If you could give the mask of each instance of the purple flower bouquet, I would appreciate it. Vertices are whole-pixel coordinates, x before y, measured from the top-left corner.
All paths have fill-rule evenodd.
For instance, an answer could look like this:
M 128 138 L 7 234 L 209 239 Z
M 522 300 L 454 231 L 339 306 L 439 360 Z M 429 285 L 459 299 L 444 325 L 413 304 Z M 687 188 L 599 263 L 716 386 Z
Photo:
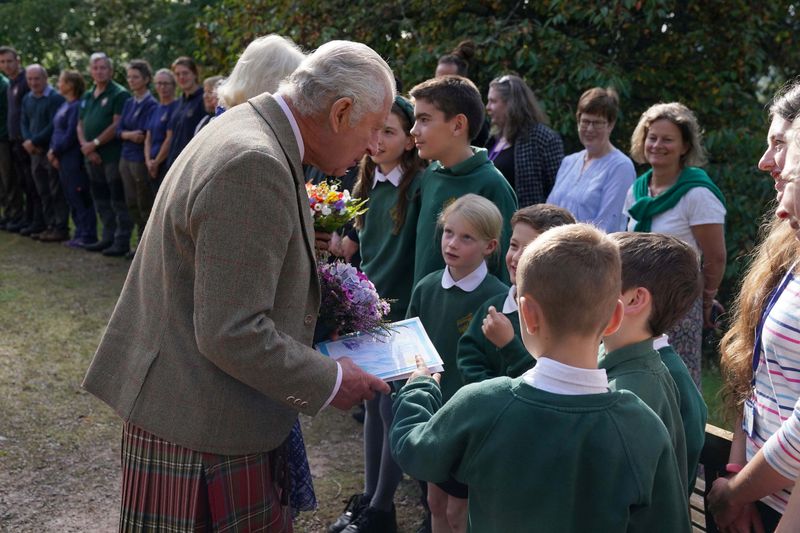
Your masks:
M 390 311 L 389 301 L 380 297 L 373 284 L 366 275 L 347 263 L 337 261 L 335 262 L 318 264 L 318 273 L 321 286 L 321 300 L 319 321 L 339 334 L 372 331 L 378 329 L 387 329 L 385 317 Z

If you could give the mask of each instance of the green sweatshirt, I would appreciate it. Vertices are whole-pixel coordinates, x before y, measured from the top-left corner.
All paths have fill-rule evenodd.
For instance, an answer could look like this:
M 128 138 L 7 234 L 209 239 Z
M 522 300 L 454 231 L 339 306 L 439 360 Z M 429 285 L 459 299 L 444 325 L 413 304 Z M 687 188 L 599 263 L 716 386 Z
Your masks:
M 464 384 L 457 366 L 457 353 L 458 341 L 469 325 L 476 310 L 489 298 L 508 291 L 508 287 L 489 273 L 475 290 L 467 292 L 455 286 L 445 290 L 441 285 L 444 269 L 428 274 L 415 286 L 407 313 L 407 318 L 419 317 L 429 337 L 443 361 L 444 371 L 441 377 L 442 392 L 445 402 Z
M 688 487 L 686 442 L 680 410 L 678 389 L 658 353 L 653 348 L 653 339 L 651 338 L 607 353 L 602 347 L 598 362 L 598 368 L 606 370 L 611 390 L 626 390 L 635 394 L 656 413 L 664 424 L 672 442 L 685 493 L 689 493 Z
M 474 155 L 466 160 L 450 168 L 445 168 L 438 162 L 434 162 L 426 170 L 421 181 L 421 209 L 417 227 L 414 282 L 416 283 L 428 274 L 445 266 L 440 247 L 441 231 L 437 227 L 437 220 L 442 210 L 454 200 L 468 193 L 478 194 L 492 201 L 499 209 L 503 217 L 504 223 L 497 254 L 488 264 L 490 272 L 505 283 L 509 283 L 508 274 L 502 262 L 508 249 L 511 233 L 510 220 L 517 207 L 516 195 L 508 182 L 488 158 L 486 150 L 473 147 Z
M 534 366 L 536 360 L 526 349 L 521 339 L 519 315 L 517 311 L 504 314 L 510 321 L 514 330 L 514 337 L 504 348 L 497 348 L 482 332 L 482 320 L 487 316 L 489 307 L 493 306 L 501 313 L 507 294 L 498 294 L 486 302 L 476 312 L 467 330 L 458 342 L 457 359 L 458 368 L 464 383 L 473 383 L 500 376 L 518 377 Z
M 697 467 L 699 463 L 701 452 L 705 442 L 705 427 L 707 419 L 707 407 L 700 392 L 691 377 L 685 364 L 671 346 L 666 346 L 657 350 L 664 364 L 672 377 L 678 389 L 680 411 L 683 423 L 687 452 L 687 460 L 688 478 L 691 492 L 691 488 L 697 475 Z
M 359 244 L 362 261 L 361 268 L 373 283 L 381 297 L 392 300 L 389 320 L 396 321 L 404 319 L 413 288 L 414 258 L 417 220 L 420 213 L 420 201 L 419 194 L 420 176 L 416 176 L 406 192 L 408 199 L 405 221 L 397 236 L 393 234 L 395 221 L 391 213 L 398 201 L 398 188 L 387 182 L 379 182 L 370 193 L 368 205 L 369 209 L 365 215 L 364 226 L 359 232 Z
M 643 402 L 627 391 L 582 395 L 561 395 L 542 391 L 516 379 L 503 377 L 465 386 L 442 408 L 441 392 L 431 378 L 416 378 L 400 390 L 394 402 L 394 419 L 390 431 L 391 452 L 403 470 L 418 479 L 440 483 L 450 476 L 469 486 L 468 531 L 483 533 L 533 532 L 572 533 L 599 532 L 687 533 L 691 530 L 688 509 L 670 439 L 662 423 Z

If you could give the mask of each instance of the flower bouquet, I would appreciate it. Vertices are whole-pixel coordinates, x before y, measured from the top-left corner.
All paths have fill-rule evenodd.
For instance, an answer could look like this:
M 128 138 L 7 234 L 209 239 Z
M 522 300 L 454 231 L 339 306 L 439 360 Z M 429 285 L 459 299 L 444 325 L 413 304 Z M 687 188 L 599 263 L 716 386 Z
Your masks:
M 391 311 L 389 301 L 380 297 L 371 281 L 361 272 L 351 265 L 340 261 L 329 263 L 318 263 L 318 272 L 321 288 L 320 322 L 340 334 L 381 330 L 387 331 L 387 322 L 384 317 Z
M 368 210 L 365 206 L 367 199 L 360 200 L 351 196 L 348 190 L 339 191 L 339 185 L 322 182 L 316 185 L 306 183 L 306 190 L 309 198 L 309 202 L 315 230 L 330 233 L 334 232 L 358 216 L 364 214 Z

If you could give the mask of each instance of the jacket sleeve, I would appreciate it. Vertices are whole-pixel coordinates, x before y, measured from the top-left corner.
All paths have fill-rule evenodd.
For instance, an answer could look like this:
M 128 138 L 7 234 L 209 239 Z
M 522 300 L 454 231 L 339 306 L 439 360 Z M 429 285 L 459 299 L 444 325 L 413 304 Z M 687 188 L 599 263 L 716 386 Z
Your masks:
M 550 134 L 542 137 L 542 141 L 537 148 L 537 153 L 541 154 L 541 174 L 545 197 L 546 198 L 549 194 L 554 186 L 558 170 L 564 158 L 563 142 L 559 134 L 549 129 L 545 130 Z
M 21 104 L 21 124 L 20 122 L 22 136 L 24 140 L 29 140 L 32 138 L 32 134 L 30 130 L 28 112 L 30 96 L 30 92 L 23 97 Z
M 60 95 L 56 93 L 53 93 L 47 97 L 46 108 L 48 119 L 46 127 L 36 133 L 31 139 L 34 144 L 41 147 L 48 147 L 54 129 L 53 120 L 58 109 L 65 99 Z
M 501 356 L 505 367 L 505 375 L 512 378 L 519 377 L 535 365 L 535 359 L 528 351 L 521 339 L 519 333 L 515 333 L 515 335 L 511 342 L 499 350 Z
M 309 329 L 315 322 L 302 318 L 317 311 L 283 301 L 275 302 L 278 288 L 292 283 L 298 271 L 284 264 L 290 240 L 306 239 L 301 230 L 303 220 L 299 212 L 298 188 L 287 167 L 266 152 L 248 150 L 235 156 L 218 171 L 197 195 L 189 215 L 189 229 L 195 245 L 193 322 L 196 340 L 200 352 L 224 372 L 280 403 L 287 404 L 287 397 L 301 395 L 308 403 L 298 409 L 307 414 L 314 414 L 322 408 L 332 392 L 337 378 L 337 364 L 278 328 L 274 319 L 276 303 L 286 312 L 296 313 Z M 316 272 L 312 264 L 309 275 L 315 276 Z M 297 294 L 301 303 L 307 294 Z
M 624 231 L 624 218 L 622 214 L 627 191 L 631 186 L 636 178 L 635 170 L 631 161 L 626 157 L 610 167 L 604 180 L 604 186 L 600 202 L 600 209 L 594 221 L 595 225 L 608 233 Z

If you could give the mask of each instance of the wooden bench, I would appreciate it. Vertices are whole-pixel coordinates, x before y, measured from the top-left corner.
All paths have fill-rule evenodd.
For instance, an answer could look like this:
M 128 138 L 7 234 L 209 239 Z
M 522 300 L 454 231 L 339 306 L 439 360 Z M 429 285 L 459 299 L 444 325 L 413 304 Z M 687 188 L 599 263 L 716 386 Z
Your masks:
M 693 531 L 700 532 L 718 533 L 718 530 L 711 515 L 707 513 L 705 496 L 719 473 L 724 471 L 726 465 L 729 461 L 729 455 L 733 433 L 707 423 L 705 444 L 701 453 L 700 462 L 703 468 L 701 475 L 696 479 L 696 483 L 690 499 L 690 508 Z

